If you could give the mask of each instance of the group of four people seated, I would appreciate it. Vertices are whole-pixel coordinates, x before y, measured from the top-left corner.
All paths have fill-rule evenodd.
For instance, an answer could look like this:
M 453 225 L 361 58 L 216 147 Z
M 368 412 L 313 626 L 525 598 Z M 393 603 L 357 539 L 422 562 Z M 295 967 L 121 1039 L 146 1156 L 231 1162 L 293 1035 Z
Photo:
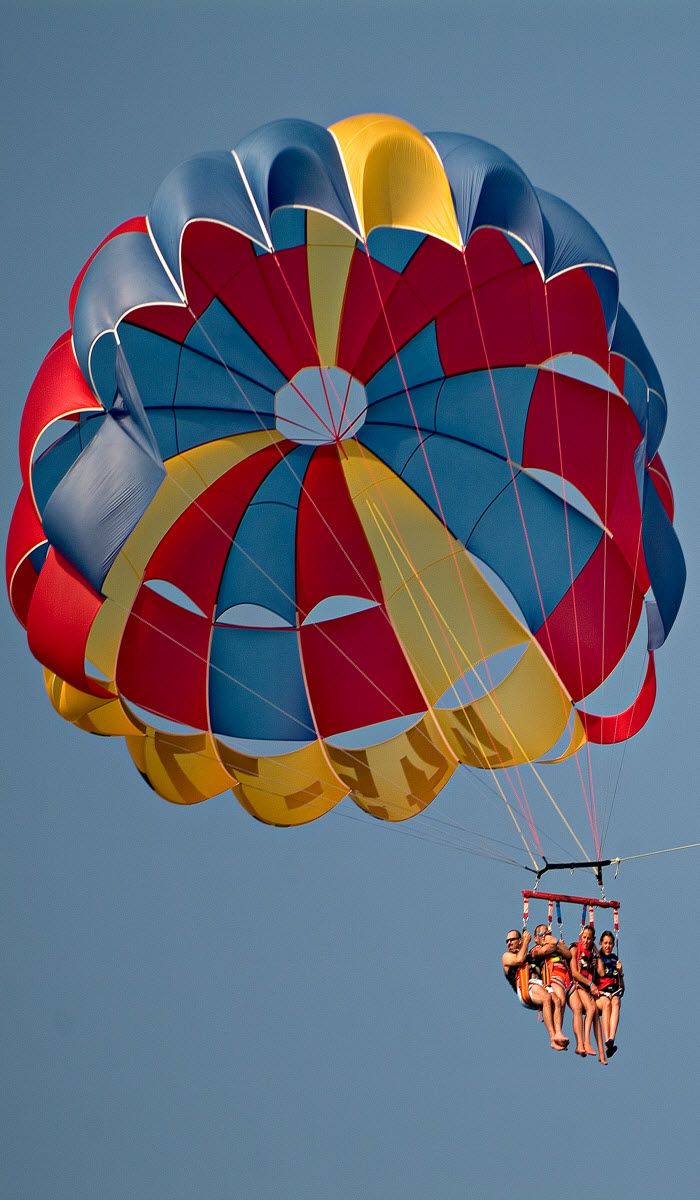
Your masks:
M 622 965 L 615 951 L 615 939 L 612 932 L 605 930 L 596 948 L 594 926 L 585 924 L 577 942 L 569 944 L 555 937 L 547 925 L 541 923 L 534 930 L 534 945 L 530 947 L 530 932 L 510 930 L 506 938 L 507 951 L 502 956 L 503 973 L 524 1006 L 540 1011 L 553 1049 L 559 1051 L 567 1050 L 569 1039 L 563 1032 L 563 1020 L 567 1003 L 571 1009 L 577 1056 L 597 1055 L 591 1043 L 591 1032 L 595 1034 L 598 1060 L 603 1066 L 618 1049 L 615 1040 L 620 1014 L 620 1001 L 625 989 Z

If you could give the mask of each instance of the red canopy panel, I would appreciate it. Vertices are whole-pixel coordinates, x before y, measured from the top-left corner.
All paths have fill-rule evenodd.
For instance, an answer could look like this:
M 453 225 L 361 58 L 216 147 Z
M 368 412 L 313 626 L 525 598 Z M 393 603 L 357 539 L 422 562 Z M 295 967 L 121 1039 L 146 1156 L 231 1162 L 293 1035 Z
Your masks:
M 28 555 L 34 548 L 46 541 L 43 530 L 27 487 L 23 486 L 20 491 L 10 524 L 6 549 L 6 582 L 11 605 L 22 625 L 26 627 L 29 605 L 36 582 L 37 573 Z
M 253 246 L 247 237 L 210 221 L 198 220 L 187 225 L 183 234 L 181 248 L 183 283 L 186 299 L 185 306 L 167 305 L 149 305 L 131 312 L 128 319 L 129 323 L 145 328 L 179 343 L 183 343 L 197 320 L 209 305 L 220 288 L 256 260 Z
M 70 331 L 66 331 L 55 343 L 46 356 L 35 378 L 27 398 L 23 412 L 19 437 L 19 451 L 20 467 L 24 483 L 31 489 L 30 476 L 33 451 L 44 430 L 54 421 L 85 411 L 93 410 L 102 412 L 103 408 L 86 383 L 73 353 Z
M 634 455 L 640 440 L 639 426 L 630 408 L 622 398 L 575 379 L 544 370 L 538 373 L 529 408 L 523 444 L 523 466 L 547 470 L 568 480 L 586 497 L 610 532 L 637 578 L 637 586 L 644 592 L 649 585 L 640 545 L 641 513 L 634 462 Z
M 294 446 L 290 441 L 271 445 L 244 459 L 203 492 L 181 515 L 162 539 L 149 561 L 144 576 L 145 580 L 161 579 L 171 583 L 191 598 L 202 611 L 213 619 L 222 574 L 235 533 L 248 505 L 266 476 Z
M 309 286 L 306 244 L 271 254 L 255 255 L 248 269 L 236 275 L 219 293 L 220 299 L 268 357 L 289 380 L 303 367 L 320 363 L 315 338 Z
M 34 656 L 43 664 L 78 689 L 100 698 L 111 698 L 113 693 L 85 674 L 85 653 L 90 630 L 104 600 L 67 561 L 50 548 L 35 587 L 29 608 L 27 630 L 29 646 Z
M 600 298 L 594 283 L 584 267 L 579 267 L 567 271 L 547 282 L 546 287 L 549 315 L 548 343 L 550 347 L 548 357 L 563 353 L 574 353 L 590 358 L 607 371 L 609 360 L 608 334 Z
M 633 736 L 644 726 L 650 715 L 654 705 L 656 694 L 656 678 L 653 652 L 649 652 L 647 670 L 640 690 L 633 704 L 619 714 L 599 716 L 578 709 L 578 714 L 582 722 L 589 741 L 598 744 L 611 744 L 623 741 Z
M 387 330 L 384 309 L 393 291 L 399 284 L 402 278 L 399 273 L 376 261 L 369 262 L 367 253 L 357 248 L 352 258 L 345 293 L 338 343 L 337 364 L 363 382 L 367 381 L 393 353 L 391 339 Z
M 536 632 L 536 638 L 574 700 L 580 700 L 598 687 L 621 659 L 635 632 L 641 613 L 643 598 L 625 560 L 612 541 L 604 536 L 579 575 L 549 617 Z
M 296 541 L 296 585 L 299 620 L 303 621 L 318 603 L 330 596 L 346 595 L 381 602 L 382 598 L 379 574 L 356 511 L 350 498 L 339 458 L 341 451 L 336 445 L 317 448 L 309 462 L 299 500 Z
M 179 607 L 147 588 L 141 587 L 126 624 L 117 659 L 116 682 L 125 699 L 168 719 L 201 730 L 207 729 L 207 666 L 211 628 L 210 620 Z
M 517 280 L 517 307 L 524 310 L 518 314 L 519 328 L 529 318 L 527 276 L 531 270 L 541 293 L 541 280 L 535 265 L 524 267 L 502 234 L 489 231 L 477 234 L 470 242 L 465 258 L 461 251 L 434 238 L 427 237 L 410 260 L 400 276 L 360 253 L 357 257 L 365 261 L 363 267 L 353 265 L 345 300 L 341 346 L 344 354 L 353 333 L 345 328 L 362 302 L 359 295 L 355 304 L 354 288 L 360 283 L 369 285 L 364 311 L 358 315 L 365 338 L 349 368 L 362 381 L 368 380 L 404 345 L 434 319 L 438 319 L 440 354 L 446 375 L 487 366 L 469 283 L 477 290 L 477 309 L 480 320 L 483 297 L 488 311 L 490 289 L 495 288 L 500 296 L 504 290 L 512 291 L 513 281 Z M 520 358 L 512 351 L 512 330 L 505 355 L 507 364 L 536 361 L 531 355 Z M 461 355 L 458 366 L 453 363 L 454 355 Z M 372 324 L 368 329 L 368 316 L 374 314 Z M 382 304 L 378 300 L 377 291 L 382 290 Z
M 302 627 L 299 633 L 305 679 L 316 726 L 324 738 L 354 729 L 426 710 L 428 705 L 416 682 L 384 607 L 377 607 L 336 619 Z

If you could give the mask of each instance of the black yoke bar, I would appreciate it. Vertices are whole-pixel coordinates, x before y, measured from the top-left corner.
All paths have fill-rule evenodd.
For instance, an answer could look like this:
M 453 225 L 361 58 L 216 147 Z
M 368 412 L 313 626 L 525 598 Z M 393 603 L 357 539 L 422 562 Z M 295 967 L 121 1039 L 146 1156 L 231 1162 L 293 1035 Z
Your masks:
M 618 862 L 618 859 L 610 859 L 581 862 L 565 862 L 550 863 L 544 858 L 545 866 L 539 869 L 536 869 L 528 867 L 527 870 L 536 875 L 538 883 L 542 876 L 549 871 L 560 870 L 592 869 L 594 871 L 596 879 L 600 887 L 603 887 L 602 869 Z

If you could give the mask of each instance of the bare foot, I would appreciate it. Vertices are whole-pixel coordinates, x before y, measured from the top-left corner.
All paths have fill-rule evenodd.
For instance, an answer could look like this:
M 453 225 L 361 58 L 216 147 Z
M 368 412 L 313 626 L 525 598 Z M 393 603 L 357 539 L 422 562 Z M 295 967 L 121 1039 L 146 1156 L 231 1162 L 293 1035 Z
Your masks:
M 599 1056 L 599 1060 L 600 1065 L 607 1065 L 607 1061 L 604 1056 Z
M 587 1057 L 587 1053 L 585 1049 L 577 1046 L 575 1052 L 579 1056 L 583 1057 Z
M 567 1049 L 567 1045 L 553 1037 L 550 1041 L 551 1048 L 557 1051 L 564 1051 Z
M 597 1055 L 597 1051 L 593 1049 L 589 1044 L 585 1049 L 585 1053 L 589 1056 L 595 1056 Z
M 554 1039 L 564 1048 L 568 1047 L 569 1043 L 569 1038 L 562 1033 L 554 1034 Z

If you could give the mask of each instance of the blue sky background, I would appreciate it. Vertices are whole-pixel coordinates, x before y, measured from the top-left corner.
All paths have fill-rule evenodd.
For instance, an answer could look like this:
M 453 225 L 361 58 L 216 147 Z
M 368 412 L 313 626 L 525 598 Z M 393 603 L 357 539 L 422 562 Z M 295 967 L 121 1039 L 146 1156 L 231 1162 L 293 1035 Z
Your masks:
M 226 795 L 189 810 L 168 806 L 141 784 L 122 745 L 74 731 L 52 713 L 20 627 L 2 607 L 4 777 L 0 893 L 3 944 L 1 1168 L 3 1194 L 14 1200 L 184 1200 L 189 1197 L 312 1200 L 537 1197 L 575 1187 L 577 1176 L 639 1198 L 696 1195 L 698 1172 L 698 851 L 628 863 L 609 890 L 623 901 L 622 950 L 628 981 L 618 1057 L 606 1068 L 549 1051 L 541 1026 L 518 1007 L 499 976 L 503 931 L 518 919 L 523 872 L 431 842 L 437 828 L 424 822 L 416 836 L 335 815 L 295 832 L 264 828 Z M 679 620 L 658 660 L 659 698 L 651 722 L 626 752 L 595 759 L 596 783 L 604 814 L 614 800 L 606 850 L 623 855 L 700 840 L 697 806 L 698 521 L 697 406 L 698 7 L 691 3 L 421 3 L 288 3 L 3 4 L 2 375 L 2 510 L 5 529 L 19 484 L 15 442 L 24 398 L 43 355 L 67 323 L 67 292 L 84 259 L 110 228 L 145 208 L 168 169 L 199 150 L 229 147 L 260 123 L 289 114 L 328 123 L 361 111 L 391 111 L 424 128 L 469 131 L 509 151 L 534 182 L 574 203 L 602 233 L 620 272 L 621 296 L 649 341 L 669 397 L 669 423 L 662 449 L 677 496 L 677 525 L 688 563 L 688 588 Z M 513 840 L 496 797 L 464 771 L 434 804 L 433 814 L 494 838 Z M 549 777 L 572 820 L 585 829 L 581 795 L 572 772 Z

